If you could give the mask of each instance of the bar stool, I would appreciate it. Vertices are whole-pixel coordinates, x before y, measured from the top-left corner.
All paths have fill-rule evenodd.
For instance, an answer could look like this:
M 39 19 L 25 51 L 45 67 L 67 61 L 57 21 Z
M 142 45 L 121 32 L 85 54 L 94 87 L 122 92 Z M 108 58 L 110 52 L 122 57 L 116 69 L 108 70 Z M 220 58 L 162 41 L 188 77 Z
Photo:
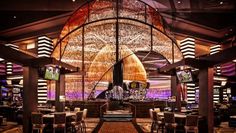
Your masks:
M 38 112 L 32 112 L 31 114 L 32 128 L 32 133 L 33 133 L 34 130 L 40 131 L 40 133 L 42 133 L 45 126 L 45 124 L 43 124 L 43 114 Z
M 198 116 L 196 115 L 187 115 L 186 118 L 186 122 L 184 127 L 185 129 L 185 133 L 190 132 L 198 133 Z
M 53 128 L 53 132 L 55 133 L 55 130 L 58 128 L 63 128 L 64 129 L 64 133 L 66 133 L 66 113 L 64 112 L 60 112 L 62 113 L 54 113 L 54 119 Z

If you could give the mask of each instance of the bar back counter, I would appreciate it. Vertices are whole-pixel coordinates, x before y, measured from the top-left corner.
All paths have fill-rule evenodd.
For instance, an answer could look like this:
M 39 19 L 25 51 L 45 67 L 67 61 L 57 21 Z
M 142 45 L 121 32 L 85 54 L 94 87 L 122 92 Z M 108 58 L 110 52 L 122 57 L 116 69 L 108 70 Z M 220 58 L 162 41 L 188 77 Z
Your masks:
M 104 100 L 96 100 L 92 101 L 66 101 L 65 104 L 66 107 L 70 108 L 70 110 L 74 110 L 75 107 L 79 107 L 80 109 L 84 109 L 84 108 L 88 109 L 88 113 L 87 116 L 90 117 L 99 117 L 100 115 L 100 107 L 106 103 L 108 101 Z M 152 108 L 160 108 L 161 111 L 163 111 L 166 106 L 172 106 L 173 103 L 168 103 L 165 101 L 127 101 L 132 104 L 136 107 L 136 117 L 139 118 L 146 118 L 150 117 L 149 114 L 149 109 Z M 47 102 L 47 103 L 52 106 L 55 106 L 55 101 L 51 100 Z

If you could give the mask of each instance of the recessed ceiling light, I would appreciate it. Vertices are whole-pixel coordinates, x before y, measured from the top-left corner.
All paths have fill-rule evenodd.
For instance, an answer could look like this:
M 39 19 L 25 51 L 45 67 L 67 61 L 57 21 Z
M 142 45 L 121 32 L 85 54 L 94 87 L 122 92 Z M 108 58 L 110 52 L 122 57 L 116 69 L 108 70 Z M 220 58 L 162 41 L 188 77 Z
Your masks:
M 231 27 L 230 31 L 232 32 L 233 30 Z
M 223 2 L 223 1 L 221 1 L 220 3 L 222 6 Z
M 180 2 L 182 1 L 177 1 L 178 4 L 182 3 Z
M 75 0 L 72 0 L 72 2 L 75 2 Z
M 16 16 L 13 16 L 14 19 L 16 19 Z

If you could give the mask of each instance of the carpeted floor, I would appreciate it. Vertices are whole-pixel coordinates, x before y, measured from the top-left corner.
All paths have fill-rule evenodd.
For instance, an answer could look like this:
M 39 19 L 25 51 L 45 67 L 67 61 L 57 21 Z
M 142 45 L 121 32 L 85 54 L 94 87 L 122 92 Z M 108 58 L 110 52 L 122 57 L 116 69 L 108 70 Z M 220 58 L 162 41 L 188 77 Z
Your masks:
M 101 126 L 97 129 L 99 130 L 95 130 L 95 132 L 99 131 L 99 133 L 137 133 L 137 126 L 143 130 L 140 132 L 149 133 L 150 133 L 151 125 L 151 119 L 149 118 L 137 118 L 136 121 L 137 121 L 137 125 L 134 125 L 132 122 L 117 122 L 120 124 L 118 124 L 115 122 L 103 122 L 106 124 L 104 125 L 101 122 Z M 7 122 L 7 126 L 0 126 L 0 133 L 22 133 L 22 125 L 17 125 L 16 123 L 12 122 Z M 228 126 L 228 122 L 222 122 L 219 127 L 214 127 L 214 133 L 236 133 L 236 128 Z M 99 118 L 87 118 L 86 121 L 87 129 L 86 127 L 86 132 L 89 133 L 93 132 L 95 128 L 98 124 L 99 122 Z M 100 127 L 104 126 L 102 130 Z M 98 129 L 100 128 L 100 130 Z M 160 130 L 159 132 L 161 132 Z
M 138 133 L 138 132 L 134 126 L 132 122 L 103 122 L 103 123 L 100 129 L 99 128 L 99 133 Z
M 5 125 L 1 125 L 0 128 L 0 133 L 7 131 L 13 128 L 17 127 L 17 123 L 13 122 L 7 122 L 7 124 Z

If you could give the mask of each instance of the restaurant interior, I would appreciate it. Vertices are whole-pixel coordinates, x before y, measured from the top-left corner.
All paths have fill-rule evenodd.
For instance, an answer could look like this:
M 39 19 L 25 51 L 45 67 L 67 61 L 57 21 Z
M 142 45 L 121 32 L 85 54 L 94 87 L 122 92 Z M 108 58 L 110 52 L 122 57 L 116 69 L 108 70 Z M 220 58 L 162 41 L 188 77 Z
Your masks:
M 0 132 L 7 133 L 25 133 L 36 132 L 45 133 L 58 132 L 75 133 L 79 132 L 104 133 L 137 133 L 170 132 L 185 133 L 189 132 L 200 133 L 236 133 L 236 17 L 235 8 L 236 4 L 235 0 L 97 0 L 62 0 L 26 1 L 8 0 L 10 1 L 0 1 L 0 14 L 1 18 L 0 25 Z

